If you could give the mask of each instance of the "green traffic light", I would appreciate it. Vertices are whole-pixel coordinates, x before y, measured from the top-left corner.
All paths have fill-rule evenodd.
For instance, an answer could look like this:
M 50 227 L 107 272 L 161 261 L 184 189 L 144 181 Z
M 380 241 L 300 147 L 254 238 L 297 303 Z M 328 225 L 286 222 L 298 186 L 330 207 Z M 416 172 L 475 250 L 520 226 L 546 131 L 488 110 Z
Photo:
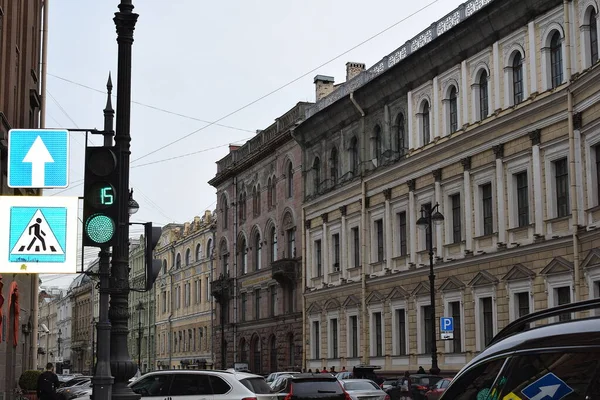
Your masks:
M 105 243 L 111 240 L 115 234 L 115 230 L 116 226 L 113 220 L 107 216 L 102 214 L 93 214 L 86 220 L 85 227 L 85 232 L 89 239 L 97 243 Z

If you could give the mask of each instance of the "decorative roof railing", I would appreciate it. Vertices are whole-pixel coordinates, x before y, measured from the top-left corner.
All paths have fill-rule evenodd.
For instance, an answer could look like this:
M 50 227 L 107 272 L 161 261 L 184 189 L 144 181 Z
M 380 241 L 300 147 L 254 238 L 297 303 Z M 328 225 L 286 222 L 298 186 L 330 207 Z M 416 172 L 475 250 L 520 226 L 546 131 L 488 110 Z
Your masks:
M 408 56 L 471 16 L 481 9 L 495 0 L 471 0 L 462 4 L 457 8 L 408 41 L 402 46 L 391 53 L 375 64 L 370 68 L 362 72 L 349 81 L 341 84 L 330 94 L 318 101 L 306 110 L 306 118 L 308 118 L 359 88 L 363 86 L 374 78 L 395 65 Z

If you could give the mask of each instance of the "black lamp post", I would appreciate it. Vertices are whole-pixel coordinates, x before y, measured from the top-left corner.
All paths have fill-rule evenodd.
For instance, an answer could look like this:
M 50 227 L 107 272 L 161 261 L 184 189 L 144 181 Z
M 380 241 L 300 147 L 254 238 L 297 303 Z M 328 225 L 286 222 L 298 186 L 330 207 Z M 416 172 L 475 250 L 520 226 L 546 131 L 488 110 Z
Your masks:
M 91 361 L 90 363 L 91 367 L 91 371 L 95 371 L 95 333 L 96 321 L 94 317 L 92 317 L 91 324 L 91 335 L 92 333 L 91 340 L 92 340 L 91 347 Z
M 421 216 L 417 221 L 418 226 L 427 230 L 426 239 L 427 243 L 426 243 L 429 253 L 430 275 L 429 273 L 430 288 L 431 318 L 431 353 L 432 365 L 430 370 L 431 374 L 438 375 L 440 371 L 437 358 L 436 327 L 435 285 L 435 277 L 433 263 L 433 257 L 434 253 L 433 248 L 433 223 L 439 224 L 444 221 L 444 217 L 439 211 L 439 204 L 437 203 L 432 207 L 421 207 Z
M 136 307 L 137 312 L 138 310 L 138 363 L 138 368 L 141 374 L 141 352 L 142 332 L 142 323 L 141 319 L 142 317 L 142 313 L 145 309 L 141 300 Z
M 57 342 L 58 348 L 58 356 L 60 359 L 61 355 L 61 346 L 62 340 L 61 335 L 62 337 L 62 332 L 60 328 L 58 331 L 58 338 Z

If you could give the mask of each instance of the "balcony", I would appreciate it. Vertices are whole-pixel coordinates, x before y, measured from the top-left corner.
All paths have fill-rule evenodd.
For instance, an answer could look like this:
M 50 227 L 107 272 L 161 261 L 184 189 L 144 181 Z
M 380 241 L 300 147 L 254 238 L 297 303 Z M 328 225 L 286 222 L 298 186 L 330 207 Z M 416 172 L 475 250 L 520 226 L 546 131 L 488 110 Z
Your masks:
M 212 281 L 211 286 L 211 292 L 212 296 L 214 296 L 216 301 L 220 303 L 225 302 L 229 300 L 233 293 L 233 279 L 229 277 L 229 273 L 220 275 L 218 279 Z
M 299 259 L 295 258 L 290 259 L 282 259 L 272 262 L 272 278 L 282 285 L 292 284 L 296 282 L 300 277 L 300 264 Z

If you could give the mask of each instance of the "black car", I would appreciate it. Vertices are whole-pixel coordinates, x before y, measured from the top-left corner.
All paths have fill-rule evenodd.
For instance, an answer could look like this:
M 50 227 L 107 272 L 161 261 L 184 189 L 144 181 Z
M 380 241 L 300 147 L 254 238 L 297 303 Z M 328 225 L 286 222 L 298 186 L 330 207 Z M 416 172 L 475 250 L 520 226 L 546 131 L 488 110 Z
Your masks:
M 436 375 L 424 374 L 414 374 L 409 376 L 412 382 L 411 387 L 412 398 L 415 400 L 425 400 L 425 393 L 439 381 L 444 377 Z M 391 400 L 398 400 L 400 397 L 400 391 L 401 383 L 404 377 L 400 377 L 396 382 L 392 384 L 392 387 L 386 390 Z
M 280 400 L 302 400 L 306 399 L 315 400 L 351 400 L 349 395 L 345 392 L 337 378 L 331 374 L 319 373 L 302 373 L 300 374 L 294 374 L 286 377 L 279 387 L 272 388 Z
M 600 399 L 600 317 L 597 313 L 600 308 L 600 298 L 581 302 L 563 305 L 534 313 L 521 318 L 510 324 L 497 335 L 483 352 L 466 365 L 456 376 L 441 398 L 442 400 L 515 399 L 541 399 L 545 400 L 560 399 L 568 400 L 579 399 Z M 583 317 L 575 320 L 577 316 Z

